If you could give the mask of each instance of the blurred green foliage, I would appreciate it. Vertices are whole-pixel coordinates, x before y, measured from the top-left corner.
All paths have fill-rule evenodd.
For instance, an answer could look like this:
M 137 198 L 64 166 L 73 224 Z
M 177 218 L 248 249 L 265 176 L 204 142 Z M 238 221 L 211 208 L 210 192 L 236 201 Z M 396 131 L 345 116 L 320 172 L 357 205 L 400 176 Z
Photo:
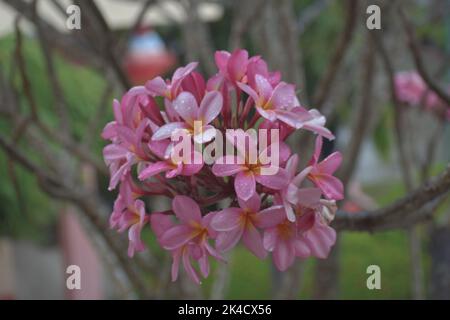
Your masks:
M 10 166 L 4 153 L 0 151 L 0 175 L 1 179 L 0 190 L 0 234 L 5 234 L 17 237 L 24 237 L 47 242 L 52 239 L 54 232 L 43 232 L 43 230 L 51 230 L 55 223 L 55 219 L 59 205 L 57 201 L 48 199 L 40 190 L 35 178 L 19 166 Z M 69 63 L 58 55 L 54 54 L 57 73 L 60 80 L 68 108 L 71 133 L 80 141 L 87 138 L 91 140 L 97 156 L 101 157 L 101 147 L 104 143 L 97 132 L 94 137 L 85 137 L 85 131 L 95 114 L 105 87 L 105 81 L 96 73 L 82 66 Z M 44 123 L 56 129 L 59 125 L 55 110 L 52 89 L 46 75 L 46 69 L 39 45 L 34 38 L 24 37 L 22 50 L 33 94 L 39 109 L 39 115 Z M 15 59 L 15 48 L 16 44 L 14 36 L 8 36 L 0 39 L 0 64 L 8 79 L 11 79 L 17 92 L 21 93 L 21 83 Z M 0 118 L 0 133 L 8 137 L 12 129 L 10 121 Z M 27 150 L 26 155 L 38 163 L 42 162 L 26 144 L 25 137 L 19 142 L 22 149 Z M 23 95 L 19 94 L 20 106 L 25 114 L 29 113 L 29 106 Z M 107 119 L 113 118 L 108 108 Z M 16 184 L 11 183 L 15 180 Z

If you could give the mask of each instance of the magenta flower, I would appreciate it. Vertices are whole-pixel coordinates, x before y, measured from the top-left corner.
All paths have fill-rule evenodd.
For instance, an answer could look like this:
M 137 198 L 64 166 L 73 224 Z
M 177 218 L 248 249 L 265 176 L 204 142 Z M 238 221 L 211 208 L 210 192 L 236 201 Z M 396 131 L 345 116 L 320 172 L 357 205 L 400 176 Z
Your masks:
M 232 207 L 224 209 L 216 214 L 211 222 L 211 226 L 219 233 L 216 240 L 216 246 L 218 250 L 227 251 L 234 247 L 242 237 L 245 246 L 256 256 L 262 259 L 266 257 L 267 253 L 263 246 L 262 238 L 257 228 L 263 229 L 273 227 L 280 223 L 284 216 L 279 213 L 284 211 L 283 206 L 274 206 L 261 210 L 261 201 L 259 195 L 255 194 L 247 201 L 238 198 L 240 208 Z
M 397 97 L 401 102 L 406 103 L 413 105 L 418 105 L 422 100 L 427 87 L 425 83 L 421 77 L 417 72 L 409 72 L 400 72 L 395 75 L 394 81 L 396 93 Z
M 142 121 L 138 128 L 134 131 L 127 127 L 123 126 L 116 126 L 115 131 L 117 134 L 117 138 L 119 142 L 107 145 L 103 150 L 103 156 L 106 164 L 109 168 L 111 177 L 110 179 L 109 190 L 113 190 L 117 185 L 128 173 L 133 165 L 139 161 L 139 159 L 146 159 L 147 157 L 142 148 L 141 142 L 146 128 L 148 126 L 148 122 Z
M 209 124 L 217 117 L 221 110 L 223 101 L 222 97 L 219 92 L 210 92 L 205 95 L 199 107 L 193 95 L 188 92 L 182 92 L 173 103 L 173 107 L 178 114 L 183 118 L 184 122 L 172 122 L 164 125 L 156 131 L 152 138 L 154 140 L 161 140 L 170 138 L 175 130 L 185 130 L 189 135 L 193 136 L 194 141 L 198 143 L 203 143 L 211 141 L 215 135 L 216 131 L 214 127 Z M 199 123 L 198 133 L 195 129 L 196 122 Z
M 177 271 L 181 259 L 186 270 L 189 275 L 195 282 L 200 283 L 198 276 L 191 264 L 191 258 L 198 261 L 202 275 L 206 278 L 209 273 L 209 262 L 208 257 L 212 256 L 218 259 L 223 260 L 220 254 L 209 244 L 208 240 L 216 237 L 217 233 L 211 228 L 210 223 L 215 213 L 210 213 L 206 216 L 202 217 L 198 204 L 190 198 L 185 196 L 176 196 L 171 205 L 176 217 L 180 220 L 181 224 L 172 226 L 163 232 L 158 237 L 159 241 L 164 249 L 173 251 L 174 267 Z M 176 281 L 177 273 L 172 272 L 172 280 Z M 163 223 L 158 221 L 154 223 Z
M 334 152 L 322 161 L 319 162 L 322 146 L 322 139 L 319 135 L 316 140 L 316 144 L 314 153 L 310 163 L 312 168 L 307 177 L 319 188 L 320 188 L 327 199 L 340 200 L 343 198 L 343 185 L 340 180 L 332 175 L 340 165 L 342 161 L 342 155 L 338 152 Z
M 225 51 L 217 51 L 215 55 L 215 61 L 220 73 L 226 77 L 229 81 L 234 82 L 246 82 L 247 67 L 249 62 L 248 59 L 248 53 L 246 50 L 238 49 L 231 54 Z
M 321 191 L 317 188 L 301 188 L 299 187 L 302 182 L 311 171 L 312 167 L 307 167 L 296 175 L 299 160 L 297 155 L 293 154 L 289 159 L 286 165 L 286 171 L 288 174 L 288 185 L 279 192 L 279 201 L 283 204 L 288 220 L 292 222 L 295 221 L 294 207 L 300 205 L 311 208 L 318 204 L 321 196 Z
M 419 74 L 415 71 L 405 71 L 396 73 L 394 80 L 396 95 L 399 101 L 407 105 L 416 106 L 421 106 L 423 110 L 432 112 L 441 119 L 445 121 L 450 119 L 450 115 L 449 106 L 446 105 L 444 101 L 440 99 L 436 93 L 430 90 L 425 82 Z M 450 92 L 450 86 L 447 91 Z
M 128 237 L 129 241 L 128 254 L 131 258 L 136 251 L 143 251 L 145 247 L 144 243 L 141 241 L 140 236 L 142 229 L 149 220 L 149 216 L 145 213 L 145 206 L 143 200 L 131 200 L 133 199 L 128 197 L 126 198 L 122 198 L 120 202 L 116 202 L 115 210 L 113 214 L 114 215 L 110 220 L 112 227 L 116 227 L 120 233 L 128 229 Z M 121 206 L 126 203 L 126 206 Z
M 171 80 L 166 82 L 163 78 L 157 77 L 149 81 L 145 84 L 145 88 L 154 96 L 161 96 L 171 101 L 175 99 L 178 95 L 180 93 L 182 81 L 197 67 L 198 63 L 194 62 L 182 67 L 178 68 L 175 72 Z
M 270 251 L 277 269 L 286 270 L 297 257 L 304 258 L 311 256 L 322 258 L 327 256 L 335 240 L 335 232 L 328 225 L 334 218 L 337 208 L 336 201 L 343 198 L 343 184 L 333 175 L 341 162 L 341 156 L 337 151 L 319 163 L 323 137 L 334 140 L 333 134 L 325 127 L 326 119 L 319 111 L 302 107 L 295 93 L 294 85 L 281 81 L 281 73 L 269 71 L 267 64 L 260 56 L 250 57 L 246 50 L 238 49 L 233 52 L 219 51 L 214 55 L 218 69 L 216 74 L 207 79 L 194 70 L 198 64 L 194 62 L 177 69 L 171 79 L 155 78 L 126 92 L 121 99 L 113 102 L 114 120 L 105 126 L 101 136 L 110 142 L 103 148 L 103 156 L 110 172 L 109 190 L 119 189 L 109 221 L 111 227 L 121 232 L 128 231 L 129 246 L 128 254 L 132 256 L 146 247 L 140 236 L 149 221 L 160 246 L 169 252 L 173 259 L 171 271 L 172 280 L 176 281 L 181 263 L 190 278 L 197 283 L 210 274 L 210 258 L 223 261 L 219 252 L 230 250 L 241 240 L 246 248 L 259 258 L 265 258 Z M 299 157 L 291 151 L 285 140 L 302 129 L 319 135 L 313 157 L 308 165 L 299 168 Z M 145 203 L 156 195 L 172 199 L 172 208 L 165 211 L 146 214 Z M 440 101 L 431 94 L 423 99 L 427 107 L 437 109 Z M 212 213 L 211 205 L 217 206 Z
M 256 182 L 271 189 L 279 190 L 285 187 L 287 183 L 287 173 L 283 168 L 277 167 L 271 164 L 263 164 L 258 160 L 268 153 L 268 148 L 259 153 L 257 158 L 253 164 L 249 156 L 252 149 L 256 150 L 256 142 L 251 136 L 246 134 L 241 130 L 236 133 L 237 139 L 228 138 L 235 146 L 239 151 L 237 156 L 228 155 L 217 159 L 211 171 L 217 176 L 222 177 L 231 176 L 235 176 L 234 182 L 234 186 L 237 196 L 245 201 L 249 200 L 256 193 Z M 247 147 L 237 144 L 237 141 L 248 141 Z M 265 174 L 263 170 L 274 172 L 274 174 Z
M 295 128 L 300 128 L 301 123 L 295 113 L 291 112 L 293 108 L 299 106 L 299 104 L 295 94 L 295 86 L 282 82 L 273 87 L 267 79 L 258 74 L 255 77 L 256 91 L 246 84 L 240 83 L 237 85 L 244 91 L 254 100 L 256 109 L 261 116 L 271 121 L 279 120 Z
M 273 260 L 276 266 L 280 271 L 284 271 L 294 263 L 296 257 L 305 258 L 312 256 L 323 259 L 327 257 L 332 246 L 336 240 L 336 232 L 330 227 L 322 222 L 320 214 L 310 209 L 303 213 L 297 213 L 297 220 L 293 223 L 286 219 L 275 227 L 266 229 L 264 235 L 264 246 L 266 250 L 272 252 Z
M 182 159 L 176 163 L 171 157 L 167 157 L 166 152 L 169 145 L 169 141 L 165 140 L 166 141 L 153 141 L 148 144 L 150 151 L 160 159 L 160 161 L 152 162 L 147 165 L 139 174 L 139 179 L 144 180 L 162 172 L 166 172 L 165 177 L 168 179 L 173 178 L 180 175 L 185 176 L 191 176 L 197 173 L 201 170 L 203 166 L 203 162 L 199 164 L 194 163 L 195 153 L 192 147 L 192 152 L 190 156 L 186 159 Z M 197 158 L 201 159 L 201 155 L 198 155 Z

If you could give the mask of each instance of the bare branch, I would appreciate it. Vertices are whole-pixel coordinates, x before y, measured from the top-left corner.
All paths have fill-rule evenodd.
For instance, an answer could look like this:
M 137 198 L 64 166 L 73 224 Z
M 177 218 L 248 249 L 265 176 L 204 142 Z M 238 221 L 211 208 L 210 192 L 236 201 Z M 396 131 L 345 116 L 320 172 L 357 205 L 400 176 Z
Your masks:
M 361 147 L 369 129 L 369 125 L 368 124 L 373 114 L 373 101 L 372 97 L 374 74 L 375 64 L 374 47 L 373 43 L 370 39 L 363 55 L 361 80 L 362 86 L 362 96 L 359 102 L 358 112 L 353 126 L 351 132 L 351 138 L 348 146 L 344 154 L 344 161 L 339 173 L 338 173 L 345 187 L 351 179 L 353 172 L 357 165 Z
M 332 57 L 328 65 L 327 71 L 321 80 L 313 97 L 313 104 L 314 108 L 321 109 L 326 101 L 331 90 L 335 77 L 351 41 L 353 36 L 358 14 L 358 0 L 347 0 L 346 3 L 345 10 L 347 14 L 345 26 Z
M 374 211 L 354 213 L 339 212 L 335 220 L 332 224 L 336 229 L 341 230 L 366 231 L 376 231 L 397 228 L 404 228 L 422 221 L 430 217 L 432 213 L 441 202 L 442 198 L 450 191 L 450 165 L 446 170 L 436 178 L 431 180 L 412 192 L 388 206 Z
M 408 37 L 408 43 L 411 50 L 416 67 L 419 73 L 423 79 L 430 89 L 434 92 L 445 102 L 447 106 L 450 106 L 450 95 L 437 84 L 433 80 L 426 68 L 423 61 L 418 42 L 417 43 L 414 27 L 405 15 L 403 11 L 399 8 L 398 10 L 403 26 Z

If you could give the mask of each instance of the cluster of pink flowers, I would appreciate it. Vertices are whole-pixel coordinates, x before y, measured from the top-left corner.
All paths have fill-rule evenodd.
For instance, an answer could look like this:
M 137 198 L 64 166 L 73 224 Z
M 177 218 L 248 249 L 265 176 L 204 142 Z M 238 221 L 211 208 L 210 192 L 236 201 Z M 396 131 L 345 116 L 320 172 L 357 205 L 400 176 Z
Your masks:
M 297 99 L 294 85 L 283 82 L 279 72 L 270 72 L 265 61 L 259 56 L 249 57 L 246 50 L 237 50 L 232 53 L 220 51 L 214 55 L 219 72 L 206 81 L 195 69 L 198 63 L 191 63 L 176 70 L 171 80 L 158 77 L 128 91 L 120 101 L 114 100 L 113 107 L 115 120 L 107 124 L 102 134 L 103 138 L 112 142 L 104 148 L 103 155 L 111 174 L 109 189 L 120 188 L 110 219 L 111 226 L 121 232 L 128 230 L 129 256 L 146 248 L 140 237 L 142 229 L 149 225 L 162 248 L 169 251 L 173 257 L 172 280 L 176 280 L 181 262 L 189 276 L 197 283 L 209 274 L 210 257 L 224 261 L 223 253 L 233 248 L 242 240 L 243 245 L 256 256 L 263 259 L 270 253 L 277 268 L 283 271 L 293 264 L 296 258 L 316 257 L 325 259 L 335 241 L 336 233 L 329 225 L 336 212 L 336 201 L 343 198 L 343 185 L 333 174 L 341 164 L 342 156 L 338 151 L 321 160 L 322 138 L 333 139 L 333 135 L 325 126 L 325 117 L 316 110 L 303 108 Z M 244 137 L 243 144 L 230 139 L 237 155 L 226 155 L 216 159 L 213 163 L 185 161 L 175 161 L 171 155 L 177 143 L 173 141 L 173 134 L 182 132 L 190 138 L 189 143 L 200 145 L 203 150 L 214 141 L 217 134 L 221 133 L 228 138 L 227 129 L 235 129 L 238 137 Z M 278 165 L 249 161 L 246 151 L 252 146 L 259 147 L 259 141 L 247 133 L 249 128 L 276 130 L 281 141 L 269 141 L 269 147 L 277 143 Z M 297 130 L 306 130 L 317 134 L 315 149 L 309 161 L 303 168 L 299 168 L 299 158 L 284 141 Z M 146 212 L 145 201 L 164 195 L 172 200 L 171 208 L 161 212 Z M 275 170 L 273 174 L 262 173 L 270 166 Z M 266 148 L 259 153 L 271 153 L 273 149 Z M 192 147 L 192 159 L 198 150 Z M 195 123 L 201 122 L 200 128 L 195 129 Z
M 436 93 L 430 90 L 425 82 L 417 72 L 413 71 L 403 71 L 396 74 L 394 79 L 396 94 L 399 101 L 411 106 L 421 106 L 426 111 L 432 112 L 439 117 L 450 122 L 450 106 L 446 105 L 444 101 L 439 98 Z M 450 86 L 448 91 L 450 92 Z

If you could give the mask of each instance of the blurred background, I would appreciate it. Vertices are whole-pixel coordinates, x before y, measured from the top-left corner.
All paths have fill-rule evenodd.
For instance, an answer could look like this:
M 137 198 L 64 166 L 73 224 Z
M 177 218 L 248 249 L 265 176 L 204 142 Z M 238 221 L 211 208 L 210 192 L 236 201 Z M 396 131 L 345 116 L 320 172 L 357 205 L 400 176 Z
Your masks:
M 262 55 L 272 70 L 281 70 L 284 79 L 297 85 L 301 103 L 324 113 L 338 139 L 327 145 L 328 151 L 339 150 L 344 154 L 344 162 L 339 175 L 346 186 L 346 200 L 339 204 L 340 212 L 347 217 L 377 212 L 401 199 L 444 170 L 450 159 L 448 116 L 450 85 L 450 0 L 373 1 L 359 0 L 210 0 L 103 0 L 87 1 L 39 0 L 0 0 L 0 299 L 205 298 L 248 299 L 450 299 L 450 211 L 447 188 L 423 206 L 406 208 L 395 220 L 386 214 L 371 224 L 353 225 L 337 218 L 338 242 L 327 260 L 299 260 L 289 271 L 282 274 L 275 271 L 269 259 L 261 261 L 242 248 L 230 252 L 228 265 L 214 265 L 212 275 L 198 288 L 183 276 L 177 283 L 171 283 L 169 277 L 171 258 L 159 248 L 149 229 L 143 235 L 150 249 L 131 260 L 126 255 L 126 237 L 109 230 L 107 222 L 116 195 L 107 191 L 108 171 L 102 160 L 103 141 L 100 136 L 103 126 L 112 119 L 111 99 L 121 97 L 126 90 L 158 75 L 169 76 L 174 69 L 191 61 L 200 61 L 199 69 L 206 75 L 215 74 L 214 51 L 246 48 L 252 55 Z M 423 79 L 429 93 L 435 95 L 438 102 L 431 107 L 424 100 L 412 105 L 396 95 L 396 75 L 403 71 L 413 72 Z M 67 267 L 73 264 L 81 267 L 81 290 L 66 290 Z M 312 140 L 302 135 L 289 141 L 304 161 L 310 158 Z M 381 10 L 381 30 L 369 30 L 366 26 L 368 5 L 377 4 Z M 381 267 L 381 290 L 369 290 L 366 284 L 370 264 Z M 68 29 L 68 19 L 78 12 L 73 4 L 80 9 L 80 29 Z M 163 200 L 147 203 L 152 209 L 164 208 L 167 204 Z

